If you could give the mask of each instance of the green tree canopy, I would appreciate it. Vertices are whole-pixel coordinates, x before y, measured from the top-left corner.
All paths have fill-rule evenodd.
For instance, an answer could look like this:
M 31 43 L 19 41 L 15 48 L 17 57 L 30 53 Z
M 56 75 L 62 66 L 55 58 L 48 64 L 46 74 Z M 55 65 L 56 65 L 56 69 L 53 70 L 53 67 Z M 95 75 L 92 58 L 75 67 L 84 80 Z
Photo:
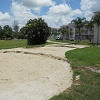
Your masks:
M 3 35 L 3 31 L 1 25 L 0 27 L 0 37 L 1 39 Z
M 87 20 L 85 24 L 86 30 L 85 29 L 86 37 L 86 38 L 90 40 L 91 43 L 91 35 L 90 31 L 92 31 L 94 26 L 94 24 L 92 20 L 88 21 Z
M 27 38 L 26 27 L 24 25 L 20 30 L 18 37 L 18 38 L 25 39 Z
M 75 24 L 76 28 L 78 29 L 79 35 L 79 40 L 81 40 L 81 34 L 80 30 L 84 25 L 86 20 L 85 16 L 84 18 L 77 17 L 77 18 L 71 21 L 71 22 Z
M 62 26 L 59 30 L 61 33 L 66 34 L 70 34 L 70 31 L 66 28 L 62 28 Z
M 12 29 L 9 25 L 5 25 L 3 28 L 4 36 L 7 38 L 12 38 Z
M 94 26 L 94 24 L 92 20 L 88 21 L 86 21 L 85 26 L 87 29 L 88 30 L 89 28 L 91 31 Z
M 27 38 L 28 42 L 29 45 L 33 45 L 42 44 L 46 43 L 46 41 L 48 37 L 50 34 L 49 30 L 50 30 L 47 24 L 43 19 L 39 18 L 38 19 L 34 19 L 34 20 L 31 19 L 27 22 L 26 27 L 26 33 L 28 34 Z

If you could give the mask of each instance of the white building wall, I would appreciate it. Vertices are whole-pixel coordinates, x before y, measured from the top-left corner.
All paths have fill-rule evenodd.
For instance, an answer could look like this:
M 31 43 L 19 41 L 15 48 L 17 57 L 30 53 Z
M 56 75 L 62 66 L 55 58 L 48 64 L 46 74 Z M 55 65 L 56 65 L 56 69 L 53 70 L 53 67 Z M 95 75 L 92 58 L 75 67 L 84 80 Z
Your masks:
M 98 27 L 95 23 L 94 28 L 94 42 L 96 45 L 98 37 L 99 39 L 99 45 L 100 43 L 100 26 L 99 29 L 99 38 L 98 35 Z
M 98 40 L 99 40 L 98 42 L 100 45 L 100 26 L 99 29 L 99 37 L 98 34 L 98 27 L 95 23 L 94 25 L 94 39 L 93 43 L 95 43 L 96 45 L 97 41 Z M 93 13 L 96 14 L 94 15 L 98 14 L 98 12 L 100 12 L 100 11 L 99 11 Z
M 73 37 L 75 40 L 75 28 L 73 28 Z

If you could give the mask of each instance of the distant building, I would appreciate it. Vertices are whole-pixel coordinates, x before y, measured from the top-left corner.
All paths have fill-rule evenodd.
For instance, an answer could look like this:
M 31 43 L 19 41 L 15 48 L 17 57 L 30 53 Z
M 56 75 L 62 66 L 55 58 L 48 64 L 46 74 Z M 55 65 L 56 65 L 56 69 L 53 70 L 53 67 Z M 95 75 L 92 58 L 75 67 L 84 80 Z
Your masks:
M 50 31 L 50 37 L 48 38 L 52 39 L 56 39 L 57 35 L 59 35 L 59 28 L 51 28 Z
M 64 25 L 60 27 L 62 29 L 61 34 L 63 38 L 63 40 L 74 40 L 75 38 L 75 25 L 72 23 L 67 24 L 69 25 Z
M 98 43 L 100 44 L 100 26 L 99 29 L 99 38 L 98 35 L 98 27 L 95 23 L 94 26 L 94 39 L 93 43 L 95 43 L 96 45 L 98 37 L 99 39 Z M 100 11 L 96 11 L 98 12 L 94 12 L 94 15 L 98 14 Z
M 79 33 L 77 28 L 76 28 L 74 23 L 69 23 L 69 24 L 61 26 L 60 28 L 51 28 L 51 33 L 50 38 L 52 39 L 56 39 L 69 40 L 78 40 L 79 38 Z M 81 40 L 85 40 L 91 38 L 92 42 L 93 41 L 94 35 L 94 28 L 90 29 L 87 30 L 86 26 L 85 25 L 82 29 L 81 27 Z
M 66 29 L 70 32 L 65 34 L 62 32 L 63 36 L 63 39 L 66 40 L 66 39 L 69 40 L 75 40 L 79 39 L 79 33 L 77 28 L 76 28 L 74 23 L 70 23 L 67 25 L 61 26 L 61 29 Z M 89 38 L 93 39 L 94 35 L 94 29 L 88 29 L 88 32 L 87 29 L 85 26 L 82 28 L 81 29 L 81 39 L 84 40 L 88 39 Z
M 91 38 L 91 40 L 93 40 L 94 34 L 94 28 L 90 29 L 87 30 L 86 26 L 84 25 L 85 26 L 80 29 L 81 35 L 81 40 L 85 40 Z M 79 39 L 79 33 L 77 27 L 75 33 L 75 38 L 76 40 Z

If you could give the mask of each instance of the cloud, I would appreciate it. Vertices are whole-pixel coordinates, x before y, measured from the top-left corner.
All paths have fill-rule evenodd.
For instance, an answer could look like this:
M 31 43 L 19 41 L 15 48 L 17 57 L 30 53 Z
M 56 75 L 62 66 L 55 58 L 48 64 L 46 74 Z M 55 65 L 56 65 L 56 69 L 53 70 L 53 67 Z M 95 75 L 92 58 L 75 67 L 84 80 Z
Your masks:
M 73 20 L 75 16 L 82 16 L 82 14 L 83 14 L 81 10 L 77 9 L 74 10 L 66 3 L 63 4 L 55 5 L 49 8 L 49 11 L 46 13 L 48 14 L 42 17 L 49 23 L 51 27 L 59 27 L 63 25 L 65 25 L 69 23 Z
M 2 12 L 0 12 L 0 26 L 1 24 L 5 25 L 6 24 L 12 25 L 12 24 L 14 20 L 18 20 L 19 24 L 20 27 L 24 26 L 27 22 L 30 19 L 39 18 L 39 17 L 42 17 L 47 22 L 50 27 L 59 27 L 63 25 L 65 25 L 71 22 L 72 19 L 76 18 L 76 17 L 86 17 L 87 19 L 90 20 L 93 14 L 94 11 L 100 10 L 99 4 L 100 5 L 100 1 L 99 0 L 81 0 L 80 7 L 81 9 L 72 9 L 67 3 L 63 3 L 63 4 L 56 4 L 54 1 L 56 0 L 53 1 L 53 0 L 14 0 L 14 1 L 12 1 L 12 3 L 11 3 L 11 13 L 10 14 L 6 12 L 6 13 L 2 13 Z M 40 10 L 41 9 L 41 7 L 46 7 L 50 9 L 43 8 L 45 11 L 42 11 Z M 32 9 L 36 11 L 40 11 L 39 15 L 33 11 L 32 11 Z M 45 15 L 41 13 L 45 13 Z M 45 11 L 47 11 L 46 13 Z M 2 23 L 3 20 L 3 23 Z M 15 1 L 17 1 L 15 2 Z M 46 10 L 45 10 L 46 9 Z M 10 14 L 11 14 L 11 15 Z
M 70 23 L 70 22 L 72 19 L 71 13 L 70 13 L 72 10 L 72 8 L 65 3 L 63 4 L 55 5 L 49 8 L 49 11 L 46 13 L 48 14 L 42 17 L 48 22 L 51 27 L 59 27 L 66 24 Z
M 82 11 L 78 9 L 72 11 L 73 15 L 76 15 L 81 16 L 82 15 Z
M 9 13 L 5 12 L 5 13 L 0 12 L 0 26 L 2 26 L 2 27 L 6 25 L 11 25 L 11 15 L 10 17 Z
M 12 6 L 11 9 L 13 16 L 13 20 L 18 20 L 20 27 L 21 27 L 26 24 L 29 19 L 33 19 L 38 17 L 32 13 L 31 10 L 24 6 L 20 3 L 20 4 L 16 2 L 12 2 Z
M 23 5 L 27 7 L 36 11 L 40 11 L 41 7 L 44 7 L 42 6 L 46 7 L 55 5 L 55 2 L 51 0 L 22 0 Z
M 58 28 L 59 27 L 63 24 L 62 18 L 58 16 L 46 15 L 42 15 L 44 16 L 40 16 L 46 21 L 44 22 L 47 22 L 50 27 Z
M 83 12 L 85 17 L 89 20 L 90 20 L 93 15 L 93 12 L 98 11 L 100 10 L 100 0 L 81 0 L 81 4 L 80 2 L 82 12 Z
M 70 6 L 69 6 L 66 4 L 59 4 L 61 5 L 56 5 L 49 8 L 48 14 L 52 14 L 65 15 L 69 14 L 71 10 Z
M 61 25 L 65 25 L 69 23 L 70 23 L 73 18 L 72 17 L 70 14 L 70 13 L 61 12 L 59 11 L 60 12 L 55 12 L 55 11 L 51 13 L 49 9 L 49 13 L 48 11 L 47 15 L 40 16 L 44 19 L 45 19 L 45 20 L 48 24 L 49 26 L 57 28 L 58 27 L 63 26 Z
M 9 21 L 11 17 L 10 16 L 7 12 L 3 14 L 4 13 L 0 12 L 0 21 Z
M 53 15 L 47 14 L 49 15 L 45 15 L 41 16 L 48 24 L 50 27 L 54 27 L 55 28 L 59 27 L 63 25 L 65 25 L 69 23 L 70 23 L 73 18 L 69 16 L 66 17 L 66 15 L 61 15 L 63 16 L 59 15 Z
M 24 26 L 29 19 L 33 19 L 36 18 L 41 17 L 47 22 L 49 26 L 54 27 L 61 27 L 59 26 L 64 25 L 68 23 L 73 19 L 71 18 L 70 17 L 70 13 L 69 13 L 71 10 L 71 8 L 66 4 L 55 5 L 55 7 L 54 4 L 51 8 L 50 6 L 51 9 L 50 8 L 46 15 L 44 15 L 38 16 L 31 12 L 31 9 L 30 9 L 22 4 L 23 3 L 13 2 L 12 1 L 12 5 L 11 10 L 13 15 L 12 18 L 13 16 L 12 20 L 15 21 L 13 20 L 18 20 L 19 24 L 20 27 Z M 57 11 L 55 11 L 55 10 L 57 6 L 58 13 Z M 51 13 L 51 10 L 53 10 L 54 12 Z M 54 7 L 54 9 L 52 8 Z M 62 11 L 63 9 L 63 13 Z

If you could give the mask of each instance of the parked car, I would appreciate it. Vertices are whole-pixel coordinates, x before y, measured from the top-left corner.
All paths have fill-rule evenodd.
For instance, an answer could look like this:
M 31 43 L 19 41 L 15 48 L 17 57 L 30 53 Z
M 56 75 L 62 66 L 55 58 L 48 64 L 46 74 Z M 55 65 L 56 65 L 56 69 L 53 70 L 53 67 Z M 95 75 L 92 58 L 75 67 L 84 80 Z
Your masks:
M 76 38 L 72 37 L 68 39 L 71 41 L 74 41 L 75 39 Z
M 61 37 L 56 37 L 56 40 L 63 40 L 63 38 Z

